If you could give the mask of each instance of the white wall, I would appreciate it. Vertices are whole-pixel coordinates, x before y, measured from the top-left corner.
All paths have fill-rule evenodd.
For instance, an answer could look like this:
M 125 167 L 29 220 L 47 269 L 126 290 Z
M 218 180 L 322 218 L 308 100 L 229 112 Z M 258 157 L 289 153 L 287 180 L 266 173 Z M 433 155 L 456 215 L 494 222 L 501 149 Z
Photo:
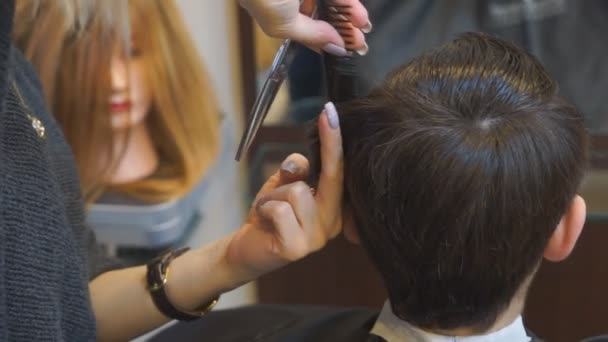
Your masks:
M 231 117 L 224 122 L 223 137 L 223 152 L 215 169 L 209 176 L 213 178 L 213 186 L 209 188 L 201 208 L 204 215 L 201 225 L 189 241 L 189 245 L 194 246 L 204 245 L 227 235 L 240 227 L 244 219 L 245 209 L 243 205 L 244 189 L 240 171 L 241 165 L 233 160 L 241 130 L 242 104 L 240 86 L 240 74 L 238 41 L 237 10 L 237 1 L 225 0 L 176 0 L 199 51 L 210 75 L 223 112 Z M 223 295 L 217 308 L 226 308 L 255 302 L 255 287 L 251 284 Z
M 238 114 L 237 118 L 241 118 L 241 103 L 239 83 L 240 79 L 240 69 L 238 65 L 237 27 L 236 8 L 237 1 L 225 0 L 175 0 L 181 10 L 187 25 L 191 28 L 193 38 L 213 81 L 221 108 L 225 113 Z

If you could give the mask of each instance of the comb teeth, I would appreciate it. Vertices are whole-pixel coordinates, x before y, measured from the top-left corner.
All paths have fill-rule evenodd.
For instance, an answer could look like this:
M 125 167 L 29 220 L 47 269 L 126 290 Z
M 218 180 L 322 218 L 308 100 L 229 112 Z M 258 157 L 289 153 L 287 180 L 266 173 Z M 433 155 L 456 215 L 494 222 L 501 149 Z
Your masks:
M 319 15 L 319 19 L 326 21 L 335 28 L 344 40 L 346 49 L 352 52 L 354 50 L 353 41 L 354 36 L 353 32 L 354 28 L 351 24 L 350 15 L 350 10 L 352 6 L 341 4 L 334 0 L 317 0 L 317 10 Z

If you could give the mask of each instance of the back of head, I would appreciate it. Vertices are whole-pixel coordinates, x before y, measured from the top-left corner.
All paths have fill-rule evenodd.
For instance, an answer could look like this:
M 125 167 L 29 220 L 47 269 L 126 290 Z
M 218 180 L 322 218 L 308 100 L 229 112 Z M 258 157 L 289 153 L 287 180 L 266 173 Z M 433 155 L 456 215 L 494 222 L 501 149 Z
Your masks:
M 581 114 L 558 95 L 557 87 L 536 59 L 509 43 L 481 34 L 470 33 L 413 60 L 390 75 L 383 84 L 366 97 L 339 107 L 345 154 L 345 197 L 364 247 L 383 276 L 395 314 L 406 321 L 424 328 L 444 330 L 470 326 L 482 332 L 494 323 L 499 313 L 506 308 L 524 282 L 537 268 L 548 240 L 576 192 L 583 175 L 587 156 L 587 135 Z

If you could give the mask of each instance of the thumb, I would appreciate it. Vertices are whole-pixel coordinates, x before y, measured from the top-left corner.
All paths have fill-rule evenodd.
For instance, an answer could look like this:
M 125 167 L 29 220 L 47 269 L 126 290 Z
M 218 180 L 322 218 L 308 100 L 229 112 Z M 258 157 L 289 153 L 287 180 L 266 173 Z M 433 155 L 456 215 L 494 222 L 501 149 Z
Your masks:
M 264 184 L 258 192 L 255 199 L 255 202 L 262 197 L 277 188 L 283 185 L 288 184 L 306 179 L 309 175 L 310 167 L 309 161 L 302 155 L 297 153 L 289 156 L 283 161 L 280 167 Z
M 291 28 L 290 37 L 295 40 L 315 50 L 322 49 L 328 50 L 328 45 L 331 45 L 332 50 L 341 49 L 340 53 L 346 54 L 347 52 L 344 48 L 345 42 L 336 29 L 326 22 L 321 20 L 315 20 L 303 14 L 299 14 Z M 326 52 L 335 53 L 332 51 L 328 51 Z

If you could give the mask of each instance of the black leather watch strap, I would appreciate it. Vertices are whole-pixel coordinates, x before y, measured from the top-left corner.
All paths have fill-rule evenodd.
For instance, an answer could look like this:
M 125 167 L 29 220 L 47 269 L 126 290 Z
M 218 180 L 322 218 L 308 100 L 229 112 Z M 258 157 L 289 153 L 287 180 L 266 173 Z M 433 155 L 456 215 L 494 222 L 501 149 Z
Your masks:
M 186 312 L 175 307 L 170 301 L 165 290 L 165 286 L 168 280 L 168 269 L 170 264 L 174 259 L 188 251 L 190 249 L 186 247 L 165 253 L 150 261 L 147 266 L 147 283 L 152 299 L 159 311 L 169 318 L 184 321 L 191 321 L 199 318 L 211 310 L 217 301 L 217 298 L 207 304 L 205 308 L 199 312 Z

